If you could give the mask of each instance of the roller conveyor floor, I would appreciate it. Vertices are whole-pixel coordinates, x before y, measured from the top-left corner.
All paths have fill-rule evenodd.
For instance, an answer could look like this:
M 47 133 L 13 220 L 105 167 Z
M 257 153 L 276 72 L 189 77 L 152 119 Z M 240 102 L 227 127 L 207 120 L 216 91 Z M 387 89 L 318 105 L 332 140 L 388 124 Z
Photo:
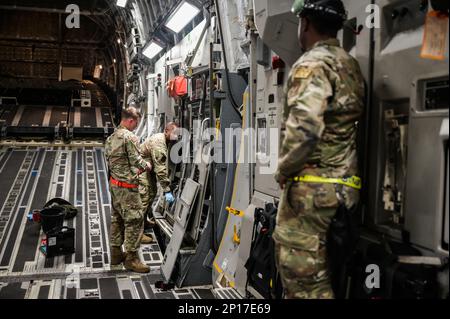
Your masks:
M 155 288 L 155 282 L 161 280 L 160 267 L 163 257 L 158 244 L 143 246 L 140 251 L 141 259 L 151 267 L 151 273 L 144 276 L 127 272 L 121 267 L 111 267 L 108 241 L 111 207 L 103 147 L 29 146 L 12 147 L 0 146 L 0 298 L 63 299 L 101 298 L 126 299 L 165 299 L 170 298 L 193 299 L 214 298 L 210 287 L 201 287 L 161 291 Z M 41 209 L 48 200 L 55 197 L 62 197 L 73 203 L 81 211 L 76 218 L 65 222 L 67 226 L 75 228 L 75 255 L 47 258 L 38 250 L 43 235 L 40 225 L 27 219 L 27 215 L 35 209 Z

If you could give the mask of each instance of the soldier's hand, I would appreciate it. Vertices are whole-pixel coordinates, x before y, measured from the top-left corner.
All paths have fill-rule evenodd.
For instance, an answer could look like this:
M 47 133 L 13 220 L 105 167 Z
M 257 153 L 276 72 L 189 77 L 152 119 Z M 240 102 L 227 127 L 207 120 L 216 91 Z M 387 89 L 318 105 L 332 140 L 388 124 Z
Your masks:
M 146 168 L 143 170 L 139 170 L 138 175 L 142 175 L 145 172 L 151 172 L 153 168 L 151 164 L 148 161 L 146 164 Z
M 279 185 L 282 190 L 284 190 L 287 182 L 288 180 L 288 178 L 282 175 L 279 175 L 278 180 Z
M 165 196 L 166 201 L 170 204 L 172 204 L 175 200 L 175 199 L 172 193 L 170 192 L 164 194 Z

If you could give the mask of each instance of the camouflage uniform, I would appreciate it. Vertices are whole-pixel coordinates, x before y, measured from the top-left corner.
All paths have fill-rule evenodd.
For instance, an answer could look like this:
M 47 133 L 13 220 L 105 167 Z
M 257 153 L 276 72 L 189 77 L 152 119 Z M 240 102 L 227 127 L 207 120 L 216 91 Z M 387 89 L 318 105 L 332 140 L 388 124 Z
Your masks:
M 167 163 L 168 157 L 168 149 L 165 135 L 164 133 L 160 133 L 154 135 L 145 141 L 141 146 L 141 153 L 143 158 L 150 163 L 151 163 L 153 168 L 151 172 L 147 172 L 141 175 L 140 182 L 140 187 L 139 189 L 144 209 L 145 213 L 153 202 L 157 194 L 157 183 L 158 181 L 164 193 L 171 191 L 170 186 L 170 179 L 169 179 Z
M 111 184 L 110 189 L 113 211 L 111 225 L 111 247 L 120 247 L 124 244 L 126 252 L 137 252 L 139 248 L 141 239 L 143 234 L 143 210 L 138 188 L 132 189 L 122 188 Z M 119 126 L 117 130 L 109 137 L 106 143 L 106 155 L 110 176 L 118 181 L 135 185 L 139 185 L 139 173 L 147 168 L 147 164 L 140 155 L 138 139 L 134 134 L 124 127 Z
M 291 72 L 287 88 L 284 113 L 286 129 L 281 151 L 277 176 L 292 178 L 298 176 L 311 175 L 332 178 L 350 177 L 359 174 L 356 144 L 357 124 L 363 112 L 364 88 L 364 80 L 357 61 L 343 50 L 336 39 L 318 42 L 295 63 Z M 328 272 L 326 254 L 326 233 L 340 203 L 345 203 L 348 208 L 355 206 L 359 199 L 359 191 L 349 187 L 342 187 L 330 184 L 296 183 L 289 180 L 282 195 L 274 236 L 278 268 L 285 288 L 287 298 L 319 299 L 330 299 L 334 297 Z

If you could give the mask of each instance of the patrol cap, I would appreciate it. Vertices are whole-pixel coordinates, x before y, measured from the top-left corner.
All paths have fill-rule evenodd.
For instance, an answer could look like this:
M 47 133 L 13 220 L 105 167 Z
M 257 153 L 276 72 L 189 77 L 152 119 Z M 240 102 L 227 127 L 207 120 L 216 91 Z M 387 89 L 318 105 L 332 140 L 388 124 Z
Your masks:
M 306 15 L 308 11 L 320 12 L 325 15 L 329 15 L 343 20 L 343 21 L 347 20 L 347 13 L 345 9 L 344 5 L 341 0 L 295 0 L 292 9 L 292 11 L 296 16 L 301 17 L 302 15 Z

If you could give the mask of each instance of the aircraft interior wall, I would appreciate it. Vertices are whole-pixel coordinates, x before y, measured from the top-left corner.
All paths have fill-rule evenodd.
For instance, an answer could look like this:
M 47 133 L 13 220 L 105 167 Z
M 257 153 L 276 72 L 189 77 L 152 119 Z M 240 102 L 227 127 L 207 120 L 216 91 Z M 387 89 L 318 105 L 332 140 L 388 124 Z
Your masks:
M 0 2 L 0 298 L 36 299 L 282 299 L 283 289 L 273 257 L 258 269 L 251 267 L 256 244 L 270 225 L 259 216 L 275 215 L 283 193 L 274 176 L 285 131 L 283 111 L 291 68 L 302 54 L 298 38 L 299 19 L 290 11 L 295 0 L 118 0 L 79 1 L 81 28 L 68 29 L 64 24 L 69 14 L 64 8 L 71 2 L 7 0 Z M 365 112 L 358 122 L 358 152 L 362 183 L 361 200 L 353 217 L 360 236 L 344 277 L 347 299 L 448 298 L 448 167 L 448 125 L 449 51 L 448 30 L 441 50 L 435 48 L 443 41 L 442 35 L 430 31 L 432 18 L 448 19 L 448 3 L 435 0 L 343 0 L 349 17 L 338 37 L 342 47 L 358 61 L 366 84 Z M 110 265 L 109 229 L 112 209 L 104 144 L 120 123 L 121 110 L 132 105 L 143 115 L 135 133 L 141 143 L 156 133 L 162 133 L 168 123 L 175 122 L 182 128 L 178 142 L 171 149 L 167 163 L 175 204 L 168 203 L 161 189 L 151 207 L 155 225 L 151 233 L 157 242 L 140 248 L 139 257 L 152 269 L 149 275 L 137 275 Z M 33 211 L 40 210 L 47 200 L 62 197 L 77 206 L 78 217 L 63 224 L 74 231 L 74 254 L 46 259 L 41 249 L 45 235 L 33 218 Z M 365 285 L 368 265 L 393 266 L 386 261 L 395 260 L 396 269 L 383 270 L 383 288 L 370 290 Z M 176 32 L 169 22 L 187 4 L 194 13 Z M 407 284 L 389 283 L 389 271 L 404 271 Z M 48 23 L 37 27 L 25 22 L 20 29 L 17 21 L 38 18 Z M 424 56 L 423 52 L 433 46 L 442 56 Z

